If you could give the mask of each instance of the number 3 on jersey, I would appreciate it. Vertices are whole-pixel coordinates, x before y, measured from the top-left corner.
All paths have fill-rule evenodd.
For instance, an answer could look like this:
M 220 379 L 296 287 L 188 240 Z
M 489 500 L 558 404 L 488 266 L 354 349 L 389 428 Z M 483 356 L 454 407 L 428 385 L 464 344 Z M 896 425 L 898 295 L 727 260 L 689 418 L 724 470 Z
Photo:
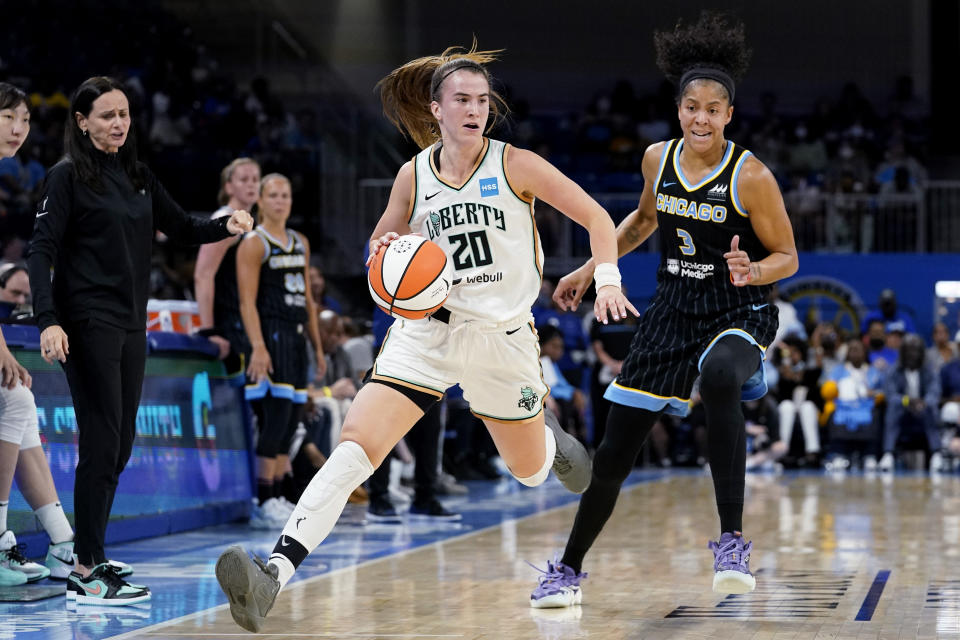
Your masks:
M 691 236 L 687 231 L 677 228 L 676 230 L 677 236 L 683 241 L 679 248 L 682 254 L 686 256 L 692 256 L 697 252 Z
M 489 265 L 493 262 L 492 254 L 485 231 L 473 231 L 466 233 L 450 235 L 448 239 L 451 245 L 457 246 L 452 256 L 455 269 L 460 270 Z

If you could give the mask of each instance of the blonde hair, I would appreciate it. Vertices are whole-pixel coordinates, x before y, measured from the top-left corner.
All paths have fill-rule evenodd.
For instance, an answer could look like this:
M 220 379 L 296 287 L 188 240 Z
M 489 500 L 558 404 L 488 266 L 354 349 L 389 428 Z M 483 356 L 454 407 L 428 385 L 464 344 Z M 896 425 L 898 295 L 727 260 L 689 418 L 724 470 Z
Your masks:
M 231 180 L 234 173 L 237 168 L 242 165 L 249 164 L 256 166 L 259 172 L 260 168 L 259 163 L 252 158 L 244 157 L 239 157 L 230 162 L 228 165 L 221 170 L 220 179 L 220 188 L 217 199 L 221 206 L 228 204 L 230 197 L 226 192 L 226 184 Z
M 407 135 L 423 150 L 441 138 L 437 121 L 430 109 L 431 102 L 440 100 L 440 89 L 445 79 L 456 71 L 464 69 L 483 75 L 490 84 L 491 76 L 484 65 L 497 59 L 502 50 L 478 51 L 475 38 L 470 49 L 451 47 L 438 56 L 428 56 L 413 60 L 394 70 L 376 84 L 379 91 L 384 114 L 401 132 Z M 509 109 L 501 96 L 491 88 L 490 93 L 490 110 L 492 115 L 486 132 L 504 118 Z
M 261 196 L 263 195 L 263 191 L 267 183 L 272 180 L 281 180 L 285 181 L 292 190 L 292 184 L 289 178 L 283 174 L 274 172 L 266 175 L 261 178 L 258 194 Z

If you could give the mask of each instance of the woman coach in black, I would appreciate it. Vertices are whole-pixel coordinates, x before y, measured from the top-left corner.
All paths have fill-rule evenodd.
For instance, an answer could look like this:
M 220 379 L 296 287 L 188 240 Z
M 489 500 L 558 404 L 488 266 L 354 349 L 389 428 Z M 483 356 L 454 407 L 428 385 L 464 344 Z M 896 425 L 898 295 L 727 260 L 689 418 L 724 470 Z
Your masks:
M 34 308 L 41 334 L 42 355 L 47 362 L 62 361 L 71 391 L 79 432 L 79 460 L 75 478 L 76 568 L 68 580 L 68 594 L 81 603 L 133 603 L 150 599 L 149 588 L 127 584 L 104 556 L 104 536 L 119 476 L 131 454 L 135 431 L 135 420 L 143 381 L 146 350 L 145 328 L 152 242 L 156 229 L 185 244 L 214 242 L 252 229 L 252 217 L 245 211 L 234 211 L 231 216 L 212 220 L 191 217 L 176 204 L 148 168 L 137 160 L 135 140 L 128 137 L 131 121 L 127 96 L 118 81 L 105 77 L 93 77 L 81 84 L 72 96 L 65 134 L 65 156 L 48 174 L 38 208 L 29 259 Z

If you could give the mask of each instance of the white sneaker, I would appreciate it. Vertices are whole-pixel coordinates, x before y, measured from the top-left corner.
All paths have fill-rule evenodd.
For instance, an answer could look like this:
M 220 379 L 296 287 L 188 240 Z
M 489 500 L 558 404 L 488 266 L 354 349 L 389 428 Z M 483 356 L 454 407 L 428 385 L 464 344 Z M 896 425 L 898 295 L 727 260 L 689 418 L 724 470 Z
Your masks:
M 846 471 L 850 465 L 850 460 L 842 456 L 837 456 L 827 461 L 827 462 L 824 466 L 826 471 L 831 472 L 837 472 L 841 473 Z
M 873 472 L 877 470 L 878 463 L 874 455 L 868 455 L 864 457 L 863 464 L 863 470 L 869 472 Z
M 44 564 L 50 571 L 50 579 L 66 580 L 73 569 L 75 565 L 74 552 L 74 543 L 72 540 L 62 543 L 49 545 Z
M 929 472 L 933 474 L 942 472 L 945 468 L 944 460 L 942 453 L 938 451 L 933 453 L 930 459 L 929 466 Z
M 287 513 L 287 517 L 292 514 L 294 510 L 296 505 L 285 498 L 286 497 L 282 496 L 276 499 L 278 503 Z
M 106 563 L 116 569 L 118 575 L 123 578 L 127 577 L 133 574 L 134 570 L 132 566 L 128 564 L 121 561 L 111 560 L 107 560 Z
M 281 529 L 285 526 L 290 514 L 279 502 L 276 498 L 270 498 L 261 505 L 255 505 L 251 513 L 250 524 L 253 528 L 260 529 Z
M 51 572 L 47 567 L 28 560 L 23 554 L 24 545 L 18 545 L 14 533 L 10 530 L 6 530 L 0 537 L 0 566 L 10 570 L 19 572 L 25 575 L 27 582 L 36 582 L 49 576 Z
M 895 465 L 895 461 L 892 452 L 886 452 L 882 457 L 880 461 L 878 466 L 880 471 L 887 472 L 892 472 Z

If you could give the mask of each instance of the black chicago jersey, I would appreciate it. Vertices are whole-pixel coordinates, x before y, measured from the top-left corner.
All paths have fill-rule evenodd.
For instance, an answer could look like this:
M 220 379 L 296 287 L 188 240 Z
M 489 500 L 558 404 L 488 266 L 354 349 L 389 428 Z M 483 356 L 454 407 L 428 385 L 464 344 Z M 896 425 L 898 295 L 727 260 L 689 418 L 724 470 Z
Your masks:
M 721 163 L 707 176 L 694 185 L 684 177 L 679 161 L 683 148 L 683 139 L 669 141 L 663 151 L 654 191 L 657 214 L 661 260 L 658 271 L 657 297 L 673 308 L 688 314 L 700 316 L 718 314 L 749 304 L 758 306 L 766 304 L 770 289 L 769 285 L 737 287 L 732 284 L 723 254 L 729 251 L 733 235 L 740 235 L 739 246 L 755 261 L 769 254 L 752 229 L 749 216 L 739 197 L 736 185 L 742 166 L 752 153 L 728 140 Z
M 252 232 L 260 237 L 264 245 L 264 253 L 257 296 L 257 309 L 261 319 L 273 319 L 302 324 L 307 322 L 305 267 L 306 263 L 305 248 L 302 237 L 296 232 L 287 228 L 287 241 L 285 245 L 273 237 L 260 226 Z

